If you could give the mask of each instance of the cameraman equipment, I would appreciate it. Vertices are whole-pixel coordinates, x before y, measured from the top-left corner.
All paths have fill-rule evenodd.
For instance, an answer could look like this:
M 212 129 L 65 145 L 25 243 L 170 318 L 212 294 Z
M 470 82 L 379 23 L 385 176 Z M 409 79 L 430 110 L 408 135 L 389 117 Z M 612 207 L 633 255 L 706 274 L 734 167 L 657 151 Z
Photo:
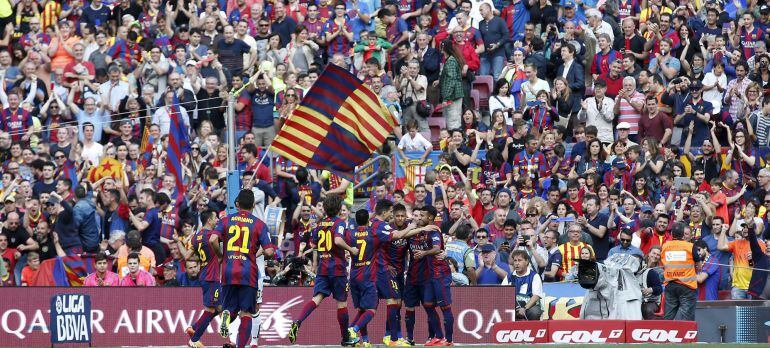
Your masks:
M 602 263 L 592 261 L 578 260 L 578 281 L 582 288 L 587 289 L 581 309 L 580 318 L 585 319 L 641 320 L 642 320 L 641 306 L 642 300 L 642 292 L 637 276 L 642 271 L 642 261 L 638 256 L 626 254 L 614 254 Z

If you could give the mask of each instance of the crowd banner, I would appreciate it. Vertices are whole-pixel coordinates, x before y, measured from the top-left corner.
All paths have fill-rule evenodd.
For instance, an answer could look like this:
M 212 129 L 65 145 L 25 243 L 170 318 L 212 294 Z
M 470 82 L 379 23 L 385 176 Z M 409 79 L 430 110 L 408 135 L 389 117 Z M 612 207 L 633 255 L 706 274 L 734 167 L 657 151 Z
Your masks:
M 424 183 L 426 174 L 431 171 L 435 171 L 437 166 L 441 163 L 441 159 L 442 151 L 433 151 L 426 157 L 424 162 L 420 161 L 424 152 L 406 152 L 404 159 L 398 152 L 394 152 L 393 161 L 395 168 L 395 176 L 396 188 L 407 191 L 411 191 L 415 185 Z M 465 173 L 474 186 L 478 185 L 481 181 L 481 168 L 475 165 L 471 165 L 468 173 Z M 486 150 L 479 150 L 478 159 L 485 159 L 486 154 Z
M 529 322 L 501 322 L 494 325 L 492 332 L 496 343 L 509 344 L 548 343 L 568 344 L 643 343 L 692 343 L 697 342 L 698 326 L 695 321 L 680 321 L 654 320 L 648 321 L 636 320 L 568 320 L 564 321 L 556 320 L 549 321 Z
M 80 296 L 90 297 L 90 311 L 84 306 L 85 313 L 90 313 L 90 339 L 93 346 L 183 346 L 189 338 L 183 331 L 198 319 L 203 309 L 200 288 L 107 288 L 81 287 L 71 292 L 55 287 L 26 287 L 22 288 L 0 288 L 0 296 L 6 300 L 0 302 L 0 347 L 50 346 L 52 323 L 47 312 L 51 309 L 48 302 L 39 299 L 75 292 Z M 514 321 L 513 287 L 490 287 L 459 287 L 452 290 L 455 325 L 454 342 L 470 344 L 487 344 L 496 342 L 490 331 L 497 322 Z M 262 311 L 261 345 L 288 345 L 287 335 L 292 321 L 298 316 L 303 304 L 312 297 L 312 287 L 265 287 Z M 303 324 L 297 341 L 298 345 L 335 345 L 340 343 L 340 334 L 336 325 L 330 326 L 330 321 L 334 321 L 336 304 L 332 301 L 325 301 Z M 385 326 L 385 315 L 379 312 L 369 326 L 369 336 L 376 341 L 383 337 Z M 417 309 L 415 339 L 421 343 L 427 340 L 427 318 L 423 310 Z M 221 346 L 223 342 L 215 330 L 220 325 L 217 317 L 201 339 L 206 346 Z M 62 313 L 67 313 L 69 304 L 62 303 Z
M 543 305 L 544 311 L 542 319 L 565 320 L 576 320 L 580 319 L 580 313 L 584 297 L 586 290 L 576 283 L 543 283 L 543 290 L 546 296 L 540 301 Z

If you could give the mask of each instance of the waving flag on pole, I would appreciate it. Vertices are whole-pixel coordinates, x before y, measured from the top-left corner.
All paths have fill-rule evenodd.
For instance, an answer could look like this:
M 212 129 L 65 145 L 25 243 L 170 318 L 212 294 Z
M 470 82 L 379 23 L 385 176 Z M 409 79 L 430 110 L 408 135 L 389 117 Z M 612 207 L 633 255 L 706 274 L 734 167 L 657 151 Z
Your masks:
M 142 154 L 139 160 L 138 167 L 139 173 L 143 173 L 144 169 L 151 165 L 153 148 L 154 144 L 154 137 L 151 136 L 149 132 L 149 125 L 146 125 L 143 130 L 142 139 L 140 147 L 140 151 L 142 151 Z
M 327 169 L 351 181 L 355 167 L 366 161 L 376 149 L 380 147 L 395 127 L 396 120 L 376 94 L 367 87 L 355 76 L 343 68 L 330 64 L 307 93 L 300 104 L 289 117 L 272 143 L 271 149 L 302 166 L 319 169 Z
M 175 190 L 176 197 L 170 211 L 164 212 L 162 217 L 161 236 L 170 240 L 178 220 L 178 214 L 185 197 L 186 188 L 183 180 L 182 165 L 181 161 L 185 154 L 189 153 L 191 150 L 188 130 L 182 119 L 182 115 L 177 96 L 174 93 L 173 103 L 170 108 L 169 116 L 171 120 L 167 153 L 165 164 L 166 168 L 175 177 Z

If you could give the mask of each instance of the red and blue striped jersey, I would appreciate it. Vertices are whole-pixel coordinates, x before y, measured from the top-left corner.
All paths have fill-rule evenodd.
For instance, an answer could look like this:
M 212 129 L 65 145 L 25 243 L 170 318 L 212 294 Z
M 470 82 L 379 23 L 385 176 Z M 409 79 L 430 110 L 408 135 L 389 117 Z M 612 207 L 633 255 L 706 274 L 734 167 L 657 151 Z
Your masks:
M 316 248 L 318 255 L 318 264 L 317 275 L 328 276 L 347 276 L 345 250 L 336 246 L 334 242 L 336 236 L 346 239 L 346 223 L 341 219 L 337 217 L 323 219 L 312 233 L 312 245 Z
M 388 267 L 393 269 L 395 273 L 402 278 L 406 268 L 406 264 L 408 247 L 408 241 L 405 239 L 394 239 L 385 245 L 385 253 L 387 257 L 387 263 Z
M 426 251 L 431 249 L 440 243 L 440 239 L 439 232 L 432 231 L 430 232 L 421 232 L 409 239 L 408 245 L 410 258 L 410 262 L 407 272 L 407 282 L 411 284 L 420 284 L 432 279 L 433 256 L 426 256 L 419 259 L 415 259 L 414 254 L 417 251 Z
M 350 278 L 359 281 L 375 281 L 377 273 L 387 271 L 387 257 L 385 248 L 392 239 L 391 229 L 388 223 L 378 219 L 372 218 L 368 226 L 359 226 L 348 238 L 350 245 L 356 246 L 359 250 L 358 255 L 355 255 L 352 264 Z
M 220 266 L 218 257 L 211 248 L 208 242 L 210 238 L 214 233 L 214 230 L 201 229 L 193 235 L 190 241 L 190 249 L 197 254 L 201 263 L 200 274 L 199 278 L 205 281 L 218 282 L 220 281 Z
M 259 248 L 268 249 L 275 249 L 271 243 L 268 229 L 266 224 L 248 211 L 240 210 L 234 214 L 229 215 L 218 222 L 213 232 L 220 236 L 223 241 L 223 255 L 221 285 L 247 285 L 256 288 L 259 275 L 256 261 Z
M 436 257 L 432 257 L 432 261 L 433 279 L 440 279 L 447 276 L 451 276 L 451 271 L 447 262 L 446 259 L 440 260 Z M 439 245 L 441 250 L 445 250 L 445 245 L 442 233 L 438 232 L 433 237 L 433 245 Z
M 345 37 L 344 33 L 340 32 L 340 34 L 327 44 L 329 57 L 336 53 L 341 53 L 347 55 L 352 47 L 352 42 Z M 323 28 L 323 35 L 330 34 L 334 33 L 340 30 L 340 25 L 336 23 L 334 19 L 329 19 L 326 23 Z M 343 24 L 348 32 L 352 32 L 352 26 L 349 20 L 346 19 L 344 24 Z

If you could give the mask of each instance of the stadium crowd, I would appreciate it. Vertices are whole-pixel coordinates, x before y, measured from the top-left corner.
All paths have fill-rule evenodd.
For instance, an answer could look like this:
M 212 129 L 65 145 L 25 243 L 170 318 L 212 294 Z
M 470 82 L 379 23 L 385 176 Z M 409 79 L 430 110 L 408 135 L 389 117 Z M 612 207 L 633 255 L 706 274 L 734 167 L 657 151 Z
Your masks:
M 421 183 L 405 186 L 382 164 L 365 207 L 373 214 L 378 199 L 394 201 L 394 226 L 405 226 L 414 208 L 436 207 L 455 286 L 508 284 L 524 273 L 533 284 L 575 280 L 576 259 L 604 260 L 614 253 L 636 254 L 647 262 L 642 294 L 651 314 L 658 310 L 662 288 L 661 250 L 676 229 L 697 246 L 698 300 L 757 297 L 765 285 L 751 283 L 754 265 L 766 264 L 767 249 L 770 196 L 770 97 L 770 56 L 765 39 L 770 22 L 770 6 L 758 1 L 627 0 L 488 0 L 380 1 L 140 0 L 88 1 L 0 0 L 0 103 L 0 173 L 2 286 L 32 285 L 41 261 L 67 255 L 94 255 L 98 272 L 86 279 L 86 285 L 196 285 L 201 262 L 188 247 L 194 231 L 216 223 L 199 218 L 205 210 L 224 211 L 226 200 L 227 148 L 225 115 L 232 92 L 246 86 L 234 102 L 238 160 L 244 185 L 257 193 L 257 215 L 269 206 L 285 208 L 285 228 L 272 231 L 278 257 L 267 261 L 267 281 L 282 285 L 311 285 L 315 268 L 309 233 L 323 214 L 322 197 L 339 194 L 346 200 L 340 215 L 354 226 L 354 184 L 336 174 L 300 167 L 281 156 L 258 165 L 261 155 L 328 63 L 350 69 L 379 96 L 401 123 L 381 154 L 420 153 L 417 160 L 394 162 L 408 171 L 425 164 L 432 151 L 442 152 Z M 191 152 L 181 159 L 186 190 L 180 193 L 165 163 L 174 102 L 191 139 Z M 526 296 L 542 296 L 542 286 L 534 285 Z

